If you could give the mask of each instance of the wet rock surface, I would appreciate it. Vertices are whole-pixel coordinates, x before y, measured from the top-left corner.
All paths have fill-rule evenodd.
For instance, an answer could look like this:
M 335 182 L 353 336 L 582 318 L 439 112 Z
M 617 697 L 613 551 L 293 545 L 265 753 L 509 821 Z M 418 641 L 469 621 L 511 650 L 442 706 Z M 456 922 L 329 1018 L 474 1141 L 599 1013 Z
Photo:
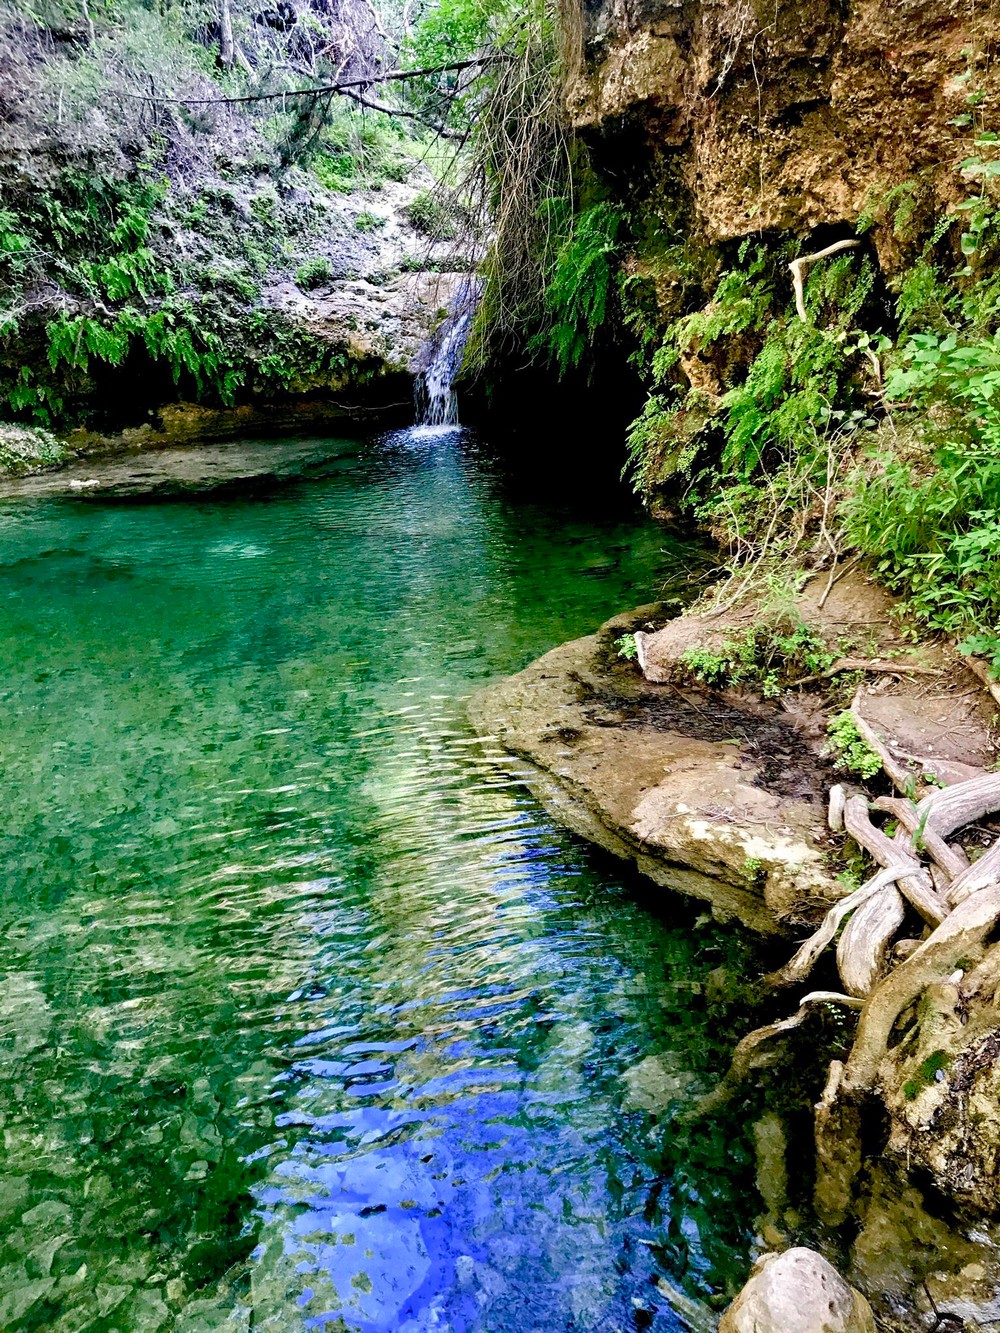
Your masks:
M 558 647 L 515 676 L 478 694 L 470 707 L 474 723 L 532 766 L 526 774 L 539 795 L 569 827 L 635 864 L 658 883 L 710 902 L 718 915 L 735 915 L 754 930 L 780 934 L 796 923 L 814 919 L 837 894 L 826 860 L 824 765 L 802 734 L 771 705 L 736 704 L 704 692 L 645 682 L 633 665 L 614 661 L 605 644 L 628 626 L 619 618 L 601 633 Z
M 227 443 L 161 449 L 143 453 L 131 453 L 111 459 L 81 458 L 59 471 L 0 481 L 0 500 L 60 496 L 80 500 L 125 500 L 158 499 L 175 496 L 235 493 L 296 480 L 304 476 L 319 476 L 338 466 L 342 456 L 350 449 L 349 442 L 313 437 L 245 442 L 237 447 Z

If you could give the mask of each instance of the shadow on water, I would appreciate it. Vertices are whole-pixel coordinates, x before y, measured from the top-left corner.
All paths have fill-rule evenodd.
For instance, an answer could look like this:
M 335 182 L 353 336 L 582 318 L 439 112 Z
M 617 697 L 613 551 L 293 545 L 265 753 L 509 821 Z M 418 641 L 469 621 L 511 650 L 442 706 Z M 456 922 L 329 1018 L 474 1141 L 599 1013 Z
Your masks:
M 701 1126 L 681 1126 L 676 1114 L 724 1071 L 734 1038 L 753 1021 L 740 986 L 753 945 L 736 929 L 720 929 L 673 898 L 646 894 L 631 876 L 555 826 L 509 773 L 497 748 L 470 735 L 462 701 L 472 688 L 667 587 L 681 594 L 699 554 L 600 496 L 572 505 L 527 497 L 483 444 L 465 433 L 405 433 L 377 441 L 332 443 L 329 471 L 257 496 L 127 506 L 43 498 L 0 509 L 4 628 L 0 644 L 6 786 L 0 980 L 0 1221 L 0 1325 L 4 1330 L 318 1328 L 394 1333 L 680 1329 L 671 1290 L 717 1304 L 744 1279 L 765 1205 L 755 1183 L 767 1107 L 733 1106 Z

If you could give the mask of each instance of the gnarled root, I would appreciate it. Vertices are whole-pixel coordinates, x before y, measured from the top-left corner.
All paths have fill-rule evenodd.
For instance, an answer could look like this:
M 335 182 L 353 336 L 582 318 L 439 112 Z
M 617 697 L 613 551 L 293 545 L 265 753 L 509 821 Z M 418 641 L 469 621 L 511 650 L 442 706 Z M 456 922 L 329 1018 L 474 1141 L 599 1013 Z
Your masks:
M 954 909 L 944 922 L 870 994 L 862 1010 L 855 1042 L 845 1067 L 842 1085 L 844 1091 L 855 1095 L 869 1091 L 873 1087 L 894 1025 L 902 1013 L 927 987 L 950 973 L 960 962 L 975 956 L 1000 918 L 1000 884 L 995 883 L 978 891 Z
M 809 975 L 825 948 L 833 941 L 841 924 L 851 913 L 859 910 L 866 903 L 887 888 L 893 888 L 900 878 L 910 873 L 906 865 L 895 865 L 882 870 L 858 889 L 849 894 L 831 907 L 819 929 L 802 944 L 796 953 L 785 966 L 766 979 L 770 986 L 785 986 L 799 983 Z
M 752 1070 L 771 1062 L 777 1055 L 767 1047 L 773 1040 L 801 1026 L 815 1005 L 833 1003 L 858 1009 L 863 1001 L 836 992 L 814 991 L 803 997 L 796 1012 L 787 1018 L 757 1028 L 740 1041 L 734 1051 L 729 1070 L 721 1082 L 711 1091 L 698 1100 L 681 1118 L 686 1121 L 697 1119 L 714 1111 L 730 1099 Z

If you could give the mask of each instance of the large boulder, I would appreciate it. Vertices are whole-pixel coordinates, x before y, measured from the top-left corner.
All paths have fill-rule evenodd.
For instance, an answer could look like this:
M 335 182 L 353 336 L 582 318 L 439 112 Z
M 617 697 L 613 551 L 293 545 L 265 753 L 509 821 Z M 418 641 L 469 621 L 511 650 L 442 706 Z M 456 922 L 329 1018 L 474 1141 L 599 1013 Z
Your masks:
M 821 1255 L 805 1247 L 796 1247 L 782 1253 L 765 1255 L 758 1263 L 751 1278 L 724 1314 L 719 1326 L 719 1333 L 877 1333 L 874 1317 L 867 1300 L 847 1283 Z

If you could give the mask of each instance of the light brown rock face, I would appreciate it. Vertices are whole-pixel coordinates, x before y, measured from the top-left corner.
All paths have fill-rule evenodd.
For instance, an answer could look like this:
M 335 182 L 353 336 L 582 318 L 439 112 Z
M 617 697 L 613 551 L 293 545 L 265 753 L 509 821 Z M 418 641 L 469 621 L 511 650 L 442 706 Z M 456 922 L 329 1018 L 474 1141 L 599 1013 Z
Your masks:
M 799 922 L 812 921 L 837 894 L 825 857 L 825 795 L 821 764 L 800 735 L 770 707 L 755 713 L 718 699 L 696 698 L 672 687 L 646 684 L 633 666 L 608 661 L 595 635 L 558 647 L 517 675 L 486 690 L 473 701 L 471 712 L 476 725 L 530 764 L 529 782 L 564 824 L 628 860 L 660 884 L 710 902 L 720 915 L 734 915 L 759 932 L 780 933 Z
M 752 1277 L 722 1317 L 718 1333 L 876 1333 L 874 1317 L 867 1300 L 850 1286 L 822 1256 L 806 1247 L 796 1247 L 778 1255 L 766 1255 L 758 1264 Z
M 652 197 L 674 194 L 685 198 L 685 229 L 715 241 L 773 229 L 806 232 L 820 224 L 851 222 L 889 187 L 921 179 L 936 206 L 955 201 L 962 186 L 954 173 L 963 129 L 951 123 L 965 111 L 971 51 L 977 81 L 995 81 L 984 62 L 1000 15 L 998 0 L 973 5 L 961 0 L 780 0 L 776 5 L 762 0 L 599 0 L 575 13 L 577 54 L 567 96 L 577 126 L 593 128 L 619 163 L 646 161 Z M 891 221 L 875 232 L 883 266 L 891 266 L 899 241 Z

